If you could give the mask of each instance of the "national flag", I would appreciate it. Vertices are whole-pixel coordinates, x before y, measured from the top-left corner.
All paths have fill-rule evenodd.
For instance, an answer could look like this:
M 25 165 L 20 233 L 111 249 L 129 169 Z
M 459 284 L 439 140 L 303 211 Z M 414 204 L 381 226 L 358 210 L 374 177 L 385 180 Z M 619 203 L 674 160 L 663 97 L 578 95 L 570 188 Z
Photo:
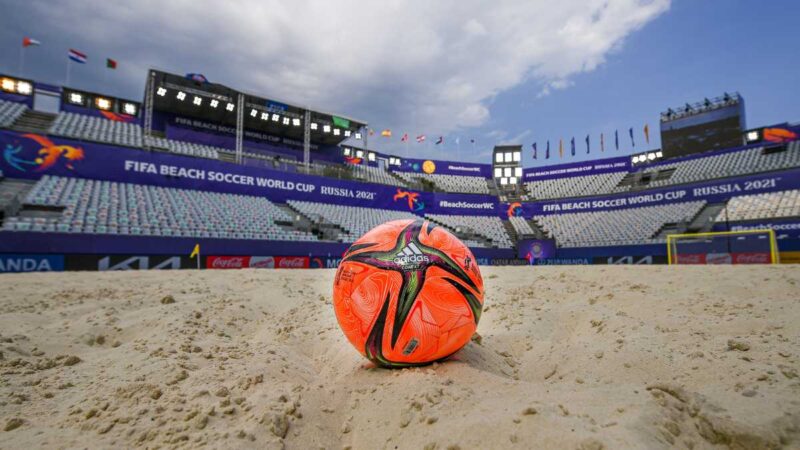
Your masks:
M 106 61 L 106 67 L 110 69 L 116 69 L 117 67 L 117 61 L 113 59 L 109 58 L 107 58 Z
M 631 126 L 629 129 L 629 134 L 631 139 L 632 147 L 635 147 L 634 137 L 633 133 L 633 129 Z
M 605 134 L 601 133 L 600 138 L 600 148 L 601 152 L 604 152 L 604 135 Z
M 587 135 L 585 139 L 586 145 L 586 153 L 589 154 L 590 152 L 590 138 L 588 134 Z
M 563 158 L 563 139 L 560 138 L 559 141 L 559 158 Z
M 476 142 L 474 138 L 472 138 L 471 140 L 470 138 L 470 143 L 475 144 L 475 142 Z
M 571 139 L 571 155 L 574 156 L 575 156 L 575 140 L 573 136 Z
M 381 131 L 381 136 L 384 137 L 391 137 L 392 135 L 392 133 L 390 129 L 385 129 Z
M 648 124 L 645 124 L 643 129 L 646 140 L 646 143 L 649 144 L 649 128 Z
M 69 49 L 68 54 L 68 58 L 73 61 L 77 63 L 84 64 L 86 64 L 87 60 L 87 55 L 81 52 L 74 49 Z
M 426 137 L 424 134 L 423 135 L 419 135 L 416 137 L 416 141 L 419 143 L 421 143 L 425 141 Z
M 375 133 L 373 129 L 369 128 L 368 131 L 368 135 L 370 136 L 374 136 Z
M 438 145 L 443 143 L 444 142 L 443 140 L 443 136 L 440 136 L 435 143 L 435 145 Z
M 25 47 L 33 46 L 37 46 L 41 45 L 41 42 L 35 39 L 28 37 L 24 37 L 22 41 L 22 46 Z
M 547 140 L 546 147 L 545 159 L 549 159 L 550 155 L 550 147 L 549 140 Z
M 618 134 L 618 130 L 615 130 L 615 149 L 618 150 L 619 150 L 619 143 Z
M 188 80 L 196 82 L 194 83 L 204 84 L 209 83 L 208 79 L 202 74 L 198 73 L 188 73 L 184 76 Z
M 196 257 L 198 254 L 199 256 L 200 248 L 199 244 L 196 244 L 192 252 L 189 257 L 192 258 Z
M 537 144 L 535 141 L 532 145 L 533 153 L 533 159 L 537 159 Z
M 408 140 L 408 134 L 406 133 L 404 133 L 401 138 L 401 142 L 407 142 Z

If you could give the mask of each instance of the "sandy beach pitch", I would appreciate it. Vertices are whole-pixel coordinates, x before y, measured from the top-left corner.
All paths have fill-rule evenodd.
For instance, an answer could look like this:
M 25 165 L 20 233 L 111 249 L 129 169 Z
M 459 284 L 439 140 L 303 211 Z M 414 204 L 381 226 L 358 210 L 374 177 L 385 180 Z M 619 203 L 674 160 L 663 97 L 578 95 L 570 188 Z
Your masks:
M 328 449 L 615 448 L 800 448 L 800 267 L 687 267 L 485 267 L 486 307 L 473 342 L 448 362 L 418 369 L 376 370 L 351 347 L 338 328 L 330 302 L 333 270 L 170 271 L 1 275 L 0 283 L 0 448 L 171 448 L 175 447 Z

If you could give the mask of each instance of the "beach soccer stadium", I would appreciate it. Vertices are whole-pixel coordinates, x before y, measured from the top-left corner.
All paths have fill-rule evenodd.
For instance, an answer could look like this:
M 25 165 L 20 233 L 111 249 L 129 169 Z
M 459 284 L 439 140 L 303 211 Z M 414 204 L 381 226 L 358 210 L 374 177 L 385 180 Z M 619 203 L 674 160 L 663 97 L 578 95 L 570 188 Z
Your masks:
M 129 99 L 0 74 L 0 273 L 0 300 L 0 447 L 161 448 L 206 446 L 210 448 L 796 448 L 800 443 L 800 308 L 797 303 L 800 270 L 800 123 L 748 124 L 743 94 L 718 92 L 681 106 L 665 105 L 657 128 L 662 145 L 621 157 L 610 134 L 592 147 L 593 160 L 570 161 L 560 143 L 537 149 L 552 165 L 523 168 L 523 145 L 490 145 L 483 163 L 388 154 L 374 149 L 379 137 L 367 119 L 296 104 L 277 93 L 254 93 L 191 76 L 152 69 L 145 73 L 143 98 Z M 330 298 L 335 270 L 350 245 L 370 229 L 390 220 L 421 218 L 454 234 L 469 247 L 482 273 L 486 295 L 481 325 L 469 344 L 445 363 L 393 371 L 373 367 L 347 344 L 333 317 Z

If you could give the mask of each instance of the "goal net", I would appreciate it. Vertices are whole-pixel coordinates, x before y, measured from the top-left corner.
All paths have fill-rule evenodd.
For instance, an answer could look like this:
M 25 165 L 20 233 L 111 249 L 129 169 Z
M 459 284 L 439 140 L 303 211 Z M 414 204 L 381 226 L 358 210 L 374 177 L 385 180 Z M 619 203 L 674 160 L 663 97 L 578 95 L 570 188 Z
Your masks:
M 778 264 L 778 254 L 774 230 L 766 229 L 764 230 L 754 230 L 667 235 L 668 264 Z

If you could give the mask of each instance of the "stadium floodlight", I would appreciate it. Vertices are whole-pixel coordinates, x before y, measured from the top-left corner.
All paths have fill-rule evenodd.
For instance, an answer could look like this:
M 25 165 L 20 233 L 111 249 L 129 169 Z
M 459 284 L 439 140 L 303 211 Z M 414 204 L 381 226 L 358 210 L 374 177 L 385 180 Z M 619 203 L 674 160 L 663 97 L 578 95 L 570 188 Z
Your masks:
M 127 102 L 128 103 L 124 103 L 123 107 L 123 111 L 125 114 L 132 115 L 136 115 L 137 111 L 137 109 L 136 104 Z
M 313 122 L 310 125 L 310 129 L 313 130 L 317 130 L 318 128 L 318 124 Z
M 186 93 L 179 91 L 176 96 L 177 99 L 181 101 L 183 101 L 186 97 Z
M 278 122 L 280 120 L 280 116 L 277 114 L 273 113 L 271 118 L 273 122 Z
M 521 158 L 521 152 L 514 152 L 513 155 L 513 161 L 515 162 L 519 162 Z
M 209 104 L 211 108 L 217 108 L 218 104 L 219 106 L 219 101 L 216 99 L 211 99 L 210 103 Z
M 330 133 L 331 131 L 331 129 L 330 125 L 324 125 L 323 128 L 323 132 L 326 133 Z
M 261 119 L 261 120 L 265 121 L 269 119 L 269 113 L 265 112 L 262 112 L 260 117 Z
M 299 118 L 295 118 L 291 120 L 293 121 L 292 122 L 293 126 L 300 126 L 301 124 L 301 120 Z
M 7 91 L 12 92 L 15 90 L 15 84 L 16 86 L 15 80 L 14 80 L 10 78 L 3 78 L 0 82 L 0 86 L 3 90 Z
M 515 177 L 510 177 L 509 180 L 509 184 L 517 184 L 517 178 Z
M 522 169 L 521 167 L 517 167 L 514 169 L 514 173 L 515 177 L 521 177 L 522 175 Z
M 505 158 L 505 162 L 512 162 L 513 160 L 513 156 L 512 152 L 506 152 L 504 158 Z
M 282 121 L 283 125 L 290 125 L 291 119 L 288 117 L 284 117 Z
M 235 105 L 232 103 L 227 103 L 226 108 L 226 110 L 231 112 L 234 111 Z
M 632 158 L 632 163 L 635 164 L 639 162 L 639 158 L 638 155 L 634 155 Z
M 749 143 L 750 142 L 758 141 L 760 137 L 759 138 L 759 134 L 758 130 L 753 130 L 746 133 L 746 139 Z
M 193 104 L 197 106 L 201 106 L 202 102 L 202 98 L 198 96 L 195 96 L 193 99 Z
M 32 92 L 32 87 L 30 83 L 23 81 L 18 81 L 17 84 L 17 92 L 20 94 L 26 95 L 30 95 Z
M 256 117 L 258 113 L 259 112 L 255 109 L 251 109 L 251 112 L 250 113 L 251 117 Z
M 503 177 L 503 178 L 500 179 L 500 184 L 503 185 L 507 185 L 508 183 L 508 178 Z
M 494 170 L 494 174 L 495 178 L 499 178 L 502 177 L 502 168 L 496 167 Z
M 345 157 L 346 156 L 349 156 L 351 153 L 351 149 L 347 147 L 346 147 L 343 149 Z
M 376 154 L 373 152 L 369 152 L 368 155 L 368 160 L 372 162 L 374 162 L 376 159 Z
M 69 96 L 69 102 L 73 104 L 77 104 L 82 105 L 84 101 L 83 98 L 82 94 L 76 92 L 72 92 Z
M 351 131 L 349 130 L 345 130 L 344 132 L 344 136 L 347 137 L 351 137 Z
M 103 110 L 107 110 L 111 108 L 111 101 L 108 99 L 102 97 L 98 97 L 95 99 L 95 103 L 96 107 Z
M 656 157 L 655 153 L 652 152 L 647 155 L 648 160 L 652 161 L 656 159 Z
M 359 132 L 355 133 L 355 139 L 357 140 L 361 140 L 362 138 L 362 137 L 361 133 L 357 133 Z
M 335 136 L 339 136 L 341 131 L 340 130 L 339 128 L 335 128 L 333 129 L 333 133 Z
M 512 176 L 512 168 L 510 167 L 505 167 L 504 170 L 504 174 L 502 174 L 506 177 L 508 177 Z
M 658 158 L 662 158 L 663 156 L 663 152 L 660 150 L 656 152 L 656 157 Z
M 363 150 L 357 150 L 356 153 L 356 157 L 361 158 L 362 158 L 364 154 Z
M 163 87 L 159 87 L 157 90 L 156 94 L 162 97 L 166 95 L 167 91 L 167 89 Z

